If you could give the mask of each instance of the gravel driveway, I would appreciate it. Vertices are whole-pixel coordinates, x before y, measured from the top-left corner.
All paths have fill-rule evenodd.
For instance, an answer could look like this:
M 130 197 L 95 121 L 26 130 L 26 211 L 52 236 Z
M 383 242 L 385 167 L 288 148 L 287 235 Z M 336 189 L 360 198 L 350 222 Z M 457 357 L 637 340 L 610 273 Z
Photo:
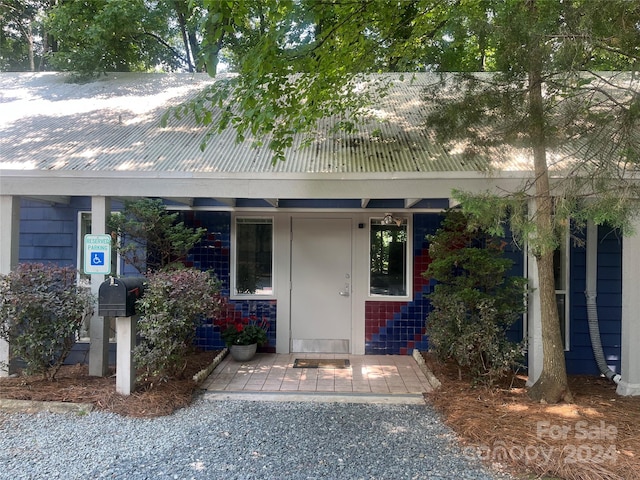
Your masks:
M 484 479 L 508 478 L 490 473 L 476 461 L 465 458 L 451 431 L 442 424 L 431 406 L 292 402 L 212 401 L 200 398 L 191 406 L 170 416 L 152 419 L 134 419 L 101 412 L 85 414 L 0 414 L 0 479 L 94 479 L 103 478 L 136 479 Z

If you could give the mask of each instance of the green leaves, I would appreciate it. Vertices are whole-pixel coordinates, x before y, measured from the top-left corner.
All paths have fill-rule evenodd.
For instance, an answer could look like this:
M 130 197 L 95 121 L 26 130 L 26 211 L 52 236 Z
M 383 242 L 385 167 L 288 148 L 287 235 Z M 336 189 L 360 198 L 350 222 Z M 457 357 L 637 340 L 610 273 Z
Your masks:
M 200 124 L 210 126 L 212 133 L 234 127 L 237 140 L 268 145 L 273 152 L 272 163 L 285 159 L 287 149 L 297 147 L 293 138 L 300 138 L 301 145 L 308 145 L 317 132 L 320 119 L 335 116 L 337 128 L 352 129 L 364 116 L 363 108 L 370 104 L 374 92 L 382 93 L 385 83 L 367 83 L 368 87 L 359 91 L 355 88 L 363 73 L 385 70 L 384 65 L 407 66 L 394 49 L 408 46 L 415 21 L 419 22 L 421 35 L 433 19 L 442 15 L 444 10 L 431 9 L 431 2 L 411 2 L 400 6 L 395 2 L 339 2 L 327 3 L 314 1 L 246 0 L 230 2 L 204 1 L 207 14 L 204 29 L 203 50 L 208 51 L 204 63 L 223 58 L 239 75 L 232 80 L 222 79 L 204 95 L 183 107 L 176 108 L 175 114 L 192 114 Z M 207 63 L 207 71 L 213 73 L 217 70 Z M 215 113 L 211 116 L 204 115 L 206 109 Z M 398 8 L 403 14 L 398 18 Z
M 148 271 L 156 271 L 180 262 L 188 252 L 203 236 L 207 230 L 203 228 L 193 229 L 185 226 L 183 222 L 177 222 L 179 213 L 169 213 L 161 200 L 147 198 L 135 201 L 125 201 L 123 212 L 112 214 L 109 218 L 109 227 L 113 232 L 118 234 L 119 242 L 117 246 L 118 253 L 122 256 L 125 262 L 133 266 L 141 273 Z
M 76 285 L 76 269 L 51 265 L 21 263 L 7 275 L 0 275 L 0 337 L 11 344 L 14 355 L 25 361 L 27 374 L 42 374 L 53 380 L 58 370 L 71 350 L 85 318 L 92 313 L 93 298 L 88 288 L 84 288 Z
M 143 295 L 136 303 L 136 310 L 139 314 L 138 329 L 139 341 L 134 350 L 134 357 L 142 379 L 148 381 L 155 377 L 163 379 L 173 376 L 179 376 L 184 359 L 192 344 L 196 329 L 202 319 L 213 318 L 219 312 L 221 303 L 220 283 L 212 273 L 191 269 L 177 270 L 153 273 L 147 276 L 147 287 Z
M 512 262 L 503 256 L 504 241 L 473 225 L 471 216 L 455 210 L 449 210 L 446 215 L 441 228 L 429 238 L 429 254 L 432 260 L 424 275 L 434 279 L 438 282 L 429 298 L 433 309 L 427 317 L 427 331 L 431 348 L 440 359 L 453 361 L 470 371 L 474 381 L 490 384 L 517 366 L 523 352 L 523 345 L 510 342 L 507 338 L 506 331 L 525 310 L 524 299 L 526 281 L 522 278 L 508 275 Z
M 56 48 L 49 57 L 55 69 L 74 72 L 82 79 L 93 77 L 105 72 L 134 71 L 149 71 L 162 65 L 166 70 L 174 70 L 182 66 L 189 67 L 188 45 L 183 43 L 187 38 L 187 27 L 184 12 L 179 12 L 180 2 L 145 2 L 141 0 L 93 0 L 85 1 L 73 0 L 64 2 L 58 2 L 49 11 L 45 21 L 46 27 L 56 41 Z M 179 26 L 185 30 L 180 32 Z

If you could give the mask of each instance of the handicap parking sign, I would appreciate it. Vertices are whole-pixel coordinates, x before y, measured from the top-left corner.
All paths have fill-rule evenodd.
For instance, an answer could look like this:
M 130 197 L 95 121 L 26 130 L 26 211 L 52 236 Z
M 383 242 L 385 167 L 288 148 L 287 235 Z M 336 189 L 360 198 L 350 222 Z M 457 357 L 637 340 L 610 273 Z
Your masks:
M 84 272 L 87 274 L 100 274 L 109 275 L 111 272 L 111 236 L 106 234 L 87 234 L 84 238 Z
M 97 252 L 93 251 L 95 252 L 91 252 L 91 265 L 94 266 L 103 266 L 104 264 L 104 252 Z

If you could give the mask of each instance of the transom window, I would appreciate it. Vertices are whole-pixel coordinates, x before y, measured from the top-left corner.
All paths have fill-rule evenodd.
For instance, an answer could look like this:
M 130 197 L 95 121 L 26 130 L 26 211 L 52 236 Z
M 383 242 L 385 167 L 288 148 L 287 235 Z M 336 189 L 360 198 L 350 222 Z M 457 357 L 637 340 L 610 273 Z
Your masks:
M 235 224 L 235 263 L 234 294 L 239 295 L 273 295 L 273 218 L 237 217 Z
M 396 218 L 388 214 L 383 219 L 371 219 L 370 228 L 370 295 L 407 296 L 408 275 L 407 246 L 408 235 L 406 219 Z

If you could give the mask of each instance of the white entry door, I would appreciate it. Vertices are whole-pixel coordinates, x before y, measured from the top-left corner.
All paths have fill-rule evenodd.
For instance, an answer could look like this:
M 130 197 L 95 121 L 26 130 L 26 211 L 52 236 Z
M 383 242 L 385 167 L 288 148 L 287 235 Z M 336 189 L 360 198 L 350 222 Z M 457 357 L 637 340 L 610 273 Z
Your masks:
M 335 218 L 292 218 L 291 276 L 291 352 L 304 352 L 350 353 L 351 335 L 351 267 L 352 224 L 351 219 Z

